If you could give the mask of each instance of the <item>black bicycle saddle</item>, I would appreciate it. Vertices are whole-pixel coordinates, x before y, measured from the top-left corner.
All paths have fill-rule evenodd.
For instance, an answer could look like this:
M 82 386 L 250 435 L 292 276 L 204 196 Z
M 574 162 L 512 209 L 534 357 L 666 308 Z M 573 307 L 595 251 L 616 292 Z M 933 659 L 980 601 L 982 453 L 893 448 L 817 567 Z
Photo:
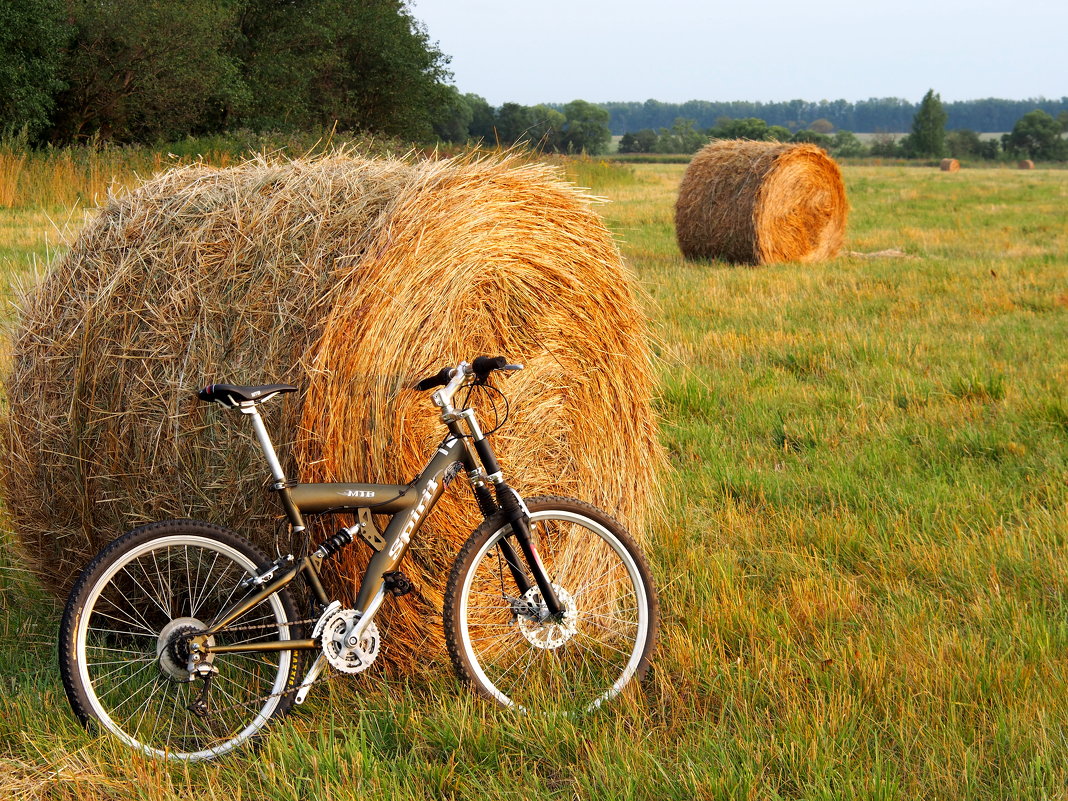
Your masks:
M 258 404 L 266 401 L 278 394 L 292 392 L 298 390 L 294 386 L 282 384 L 275 384 L 252 386 L 248 386 L 225 384 L 212 384 L 196 392 L 197 396 L 201 401 L 210 402 L 216 402 L 229 407 L 237 407 L 244 403 L 253 403 Z

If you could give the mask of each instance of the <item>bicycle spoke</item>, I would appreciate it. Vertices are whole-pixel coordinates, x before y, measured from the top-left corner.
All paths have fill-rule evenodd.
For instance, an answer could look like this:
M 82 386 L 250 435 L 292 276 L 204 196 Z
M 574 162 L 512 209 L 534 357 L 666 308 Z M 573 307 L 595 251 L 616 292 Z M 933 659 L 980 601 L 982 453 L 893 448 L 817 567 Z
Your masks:
M 65 612 L 62 630 L 72 643 L 61 664 L 64 680 L 84 709 L 111 730 L 149 753 L 185 759 L 204 759 L 231 749 L 264 725 L 275 712 L 293 701 L 277 691 L 289 686 L 297 660 L 287 651 L 217 654 L 206 662 L 214 672 L 207 686 L 203 677 L 185 681 L 183 641 L 249 590 L 239 585 L 242 578 L 260 571 L 269 561 L 231 532 L 193 521 L 174 521 L 131 531 L 124 547 L 111 547 L 109 560 L 100 563 L 91 579 L 83 578 Z M 245 612 L 234 632 L 217 632 L 212 644 L 251 644 L 276 641 L 287 634 L 294 616 L 288 594 L 282 589 Z M 208 687 L 209 711 L 206 719 L 187 708 Z
M 531 504 L 531 538 L 564 612 L 559 619 L 549 618 L 539 591 L 532 586 L 520 598 L 509 599 L 503 589 L 512 579 L 503 575 L 497 541 L 510 532 L 506 527 L 479 541 L 478 550 L 471 552 L 462 585 L 450 584 L 449 602 L 456 603 L 456 589 L 463 593 L 462 614 L 455 619 L 463 631 L 459 652 L 450 644 L 456 666 L 488 694 L 526 709 L 555 707 L 579 710 L 593 708 L 614 695 L 643 667 L 640 658 L 649 641 L 650 616 L 638 608 L 649 600 L 649 590 L 637 586 L 643 579 L 629 543 L 618 537 L 612 527 L 583 512 L 548 508 L 541 512 Z M 565 502 L 580 509 L 590 508 L 576 502 Z M 467 665 L 477 666 L 478 671 L 468 671 Z

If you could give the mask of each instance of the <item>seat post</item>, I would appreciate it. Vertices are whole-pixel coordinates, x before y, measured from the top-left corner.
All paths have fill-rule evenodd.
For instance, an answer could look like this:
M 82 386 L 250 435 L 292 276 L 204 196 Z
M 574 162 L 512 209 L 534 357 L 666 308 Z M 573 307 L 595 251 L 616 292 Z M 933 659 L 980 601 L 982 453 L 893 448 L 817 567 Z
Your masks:
M 286 484 L 286 478 L 282 469 L 275 450 L 258 409 L 255 403 L 242 403 L 239 410 L 251 418 L 256 437 L 267 461 L 273 478 L 276 484 Z
M 240 411 L 251 418 L 256 437 L 266 459 L 274 482 L 271 488 L 279 493 L 281 501 L 294 532 L 299 532 L 305 529 L 302 516 L 289 491 L 289 483 L 286 478 L 265 425 L 255 402 L 247 402 L 239 404 Z

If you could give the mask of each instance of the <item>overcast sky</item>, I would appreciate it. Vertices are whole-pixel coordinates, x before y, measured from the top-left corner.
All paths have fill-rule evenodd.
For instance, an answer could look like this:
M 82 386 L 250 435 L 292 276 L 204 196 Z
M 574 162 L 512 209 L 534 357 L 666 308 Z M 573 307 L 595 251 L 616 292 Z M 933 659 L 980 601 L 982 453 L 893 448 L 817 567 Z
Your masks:
M 617 101 L 755 100 L 904 98 L 917 103 L 931 87 L 946 101 L 995 97 L 1012 99 L 1068 97 L 1068 0 L 765 0 L 747 3 L 700 0 L 410 0 L 411 11 L 450 60 L 455 84 L 461 92 L 481 95 L 494 106 L 510 101 L 527 105 L 583 99 L 594 102 Z

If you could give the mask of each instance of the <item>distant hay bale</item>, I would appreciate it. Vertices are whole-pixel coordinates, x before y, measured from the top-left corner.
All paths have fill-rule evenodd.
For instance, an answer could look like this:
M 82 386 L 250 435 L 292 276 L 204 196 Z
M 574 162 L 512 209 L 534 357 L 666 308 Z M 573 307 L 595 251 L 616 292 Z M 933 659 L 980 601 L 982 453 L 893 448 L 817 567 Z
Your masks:
M 117 534 L 147 520 L 187 516 L 206 518 L 241 531 L 273 554 L 281 516 L 265 489 L 266 469 L 244 420 L 195 401 L 191 392 L 206 382 L 291 382 L 303 390 L 267 405 L 267 420 L 287 473 L 302 480 L 407 482 L 419 472 L 444 432 L 426 394 L 406 389 L 412 380 L 471 356 L 505 354 L 529 369 L 499 382 L 512 401 L 512 417 L 494 439 L 507 474 L 522 492 L 579 495 L 610 510 L 642 536 L 661 458 L 650 402 L 652 380 L 644 320 L 616 246 L 586 195 L 561 179 L 553 168 L 494 157 L 413 163 L 334 156 L 311 161 L 274 162 L 262 158 L 227 170 L 197 166 L 171 171 L 108 203 L 27 300 L 14 341 L 6 438 L 10 461 L 3 477 L 8 512 L 31 567 L 45 585 L 62 594 L 91 555 Z M 410 646 L 439 637 L 444 570 L 477 521 L 469 491 L 452 490 L 414 545 L 404 568 L 418 589 L 392 605 L 391 640 Z M 366 562 L 366 547 L 356 544 L 328 578 L 333 590 L 351 600 L 352 576 Z
M 940 170 L 948 172 L 956 172 L 960 170 L 960 164 L 958 160 L 953 158 L 943 158 L 940 163 Z
M 791 261 L 816 262 L 833 257 L 839 250 L 844 239 L 848 209 L 845 190 L 839 167 L 821 148 L 810 144 L 786 144 L 739 140 L 720 140 L 711 142 L 694 156 L 681 182 L 675 210 L 676 236 L 682 254 L 688 259 L 723 259 L 733 263 L 762 264 Z
M 1027 159 L 1025 160 L 1021 160 L 1017 162 L 1018 169 L 1025 170 L 1029 170 L 1034 169 L 1035 165 L 1033 160 Z

